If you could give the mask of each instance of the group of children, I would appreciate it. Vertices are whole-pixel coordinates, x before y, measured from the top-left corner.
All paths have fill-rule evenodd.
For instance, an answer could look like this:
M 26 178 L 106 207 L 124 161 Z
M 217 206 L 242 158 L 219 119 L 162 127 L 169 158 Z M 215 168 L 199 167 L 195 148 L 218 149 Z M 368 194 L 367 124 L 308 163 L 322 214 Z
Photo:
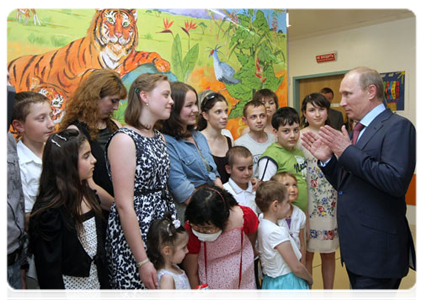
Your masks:
M 160 288 L 194 288 L 202 284 L 208 284 L 210 288 L 256 288 L 271 289 L 308 289 L 313 283 L 312 276 L 305 266 L 305 235 L 307 203 L 306 161 L 303 152 L 297 148 L 300 132 L 300 122 L 298 114 L 294 109 L 287 107 L 277 109 L 277 98 L 272 97 L 265 99 L 254 99 L 245 105 L 243 120 L 248 126 L 247 132 L 235 141 L 235 146 L 227 150 L 225 170 L 230 177 L 223 187 L 201 187 L 194 192 L 185 212 L 185 226 L 169 214 L 151 223 L 147 240 L 148 257 L 156 269 Z M 74 269 L 75 277 L 96 273 L 98 277 L 91 288 L 109 288 L 107 281 L 107 258 L 104 251 L 96 245 L 103 242 L 106 222 L 99 217 L 101 210 L 98 199 L 86 183 L 92 174 L 96 161 L 91 153 L 87 140 L 76 130 L 68 129 L 55 133 L 48 98 L 36 93 L 24 92 L 17 94 L 12 126 L 19 132 L 21 139 L 18 144 L 18 154 L 21 161 L 22 182 L 29 204 L 25 203 L 26 217 L 30 215 L 37 196 L 46 200 L 38 203 L 29 223 L 31 237 L 47 239 L 52 247 L 60 243 L 69 247 L 66 251 L 77 251 L 84 267 Z M 59 288 L 78 287 L 78 281 L 69 276 L 60 277 Z M 50 270 L 38 270 L 40 285 L 59 287 L 52 282 L 43 282 L 51 277 Z M 64 208 L 61 219 L 54 218 L 47 220 L 49 209 Z M 85 240 L 77 243 L 79 230 L 85 231 Z M 44 218 L 42 224 L 50 228 L 37 228 L 37 218 Z M 69 261 L 67 267 L 72 272 L 75 262 Z M 71 220 L 76 220 L 76 230 L 70 226 Z M 51 236 L 39 236 L 40 232 L 48 232 Z M 269 132 L 269 123 L 273 128 L 273 134 Z M 267 110 L 264 102 L 273 107 Z M 68 237 L 61 243 L 66 233 Z

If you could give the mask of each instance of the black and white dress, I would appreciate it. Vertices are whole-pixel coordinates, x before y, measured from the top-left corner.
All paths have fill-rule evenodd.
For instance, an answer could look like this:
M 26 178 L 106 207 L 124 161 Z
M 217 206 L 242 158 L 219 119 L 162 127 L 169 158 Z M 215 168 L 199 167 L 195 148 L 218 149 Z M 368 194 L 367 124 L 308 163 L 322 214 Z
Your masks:
M 113 134 L 111 138 L 118 133 L 122 133 L 126 134 L 132 138 L 136 147 L 136 165 L 134 191 L 134 207 L 137 217 L 143 242 L 146 250 L 146 240 L 149 227 L 152 221 L 163 217 L 165 212 L 169 211 L 176 215 L 174 203 L 166 187 L 170 169 L 170 162 L 164 139 L 159 132 L 155 130 L 155 137 L 145 137 L 128 128 L 121 128 Z M 139 270 L 136 266 L 136 262 L 126 240 L 115 204 L 113 204 L 110 211 L 106 240 L 106 248 L 109 265 L 110 284 L 113 289 L 144 289 L 145 287 L 139 276 Z M 110 139 L 106 149 L 106 155 L 107 167 L 109 175 L 111 178 L 110 167 L 107 156 Z

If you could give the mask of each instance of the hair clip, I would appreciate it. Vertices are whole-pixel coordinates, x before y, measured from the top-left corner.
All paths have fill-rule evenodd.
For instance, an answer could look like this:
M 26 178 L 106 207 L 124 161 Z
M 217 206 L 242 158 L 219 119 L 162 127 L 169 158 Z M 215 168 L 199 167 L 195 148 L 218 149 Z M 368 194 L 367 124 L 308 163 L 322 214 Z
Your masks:
M 56 146 L 60 148 L 61 147 L 59 143 L 56 141 L 52 139 L 51 138 L 51 142 L 55 144 Z
M 139 94 L 140 90 L 138 87 L 134 87 L 136 88 L 134 90 L 136 94 Z
M 65 141 L 66 141 L 68 140 L 64 137 L 58 134 L 56 134 L 56 136 Z
M 180 220 L 176 219 L 175 218 L 172 222 L 172 223 L 177 230 L 181 225 L 181 224 Z
M 171 237 L 172 235 L 173 237 L 173 235 L 170 229 L 170 223 L 168 223 L 167 228 L 168 235 Z

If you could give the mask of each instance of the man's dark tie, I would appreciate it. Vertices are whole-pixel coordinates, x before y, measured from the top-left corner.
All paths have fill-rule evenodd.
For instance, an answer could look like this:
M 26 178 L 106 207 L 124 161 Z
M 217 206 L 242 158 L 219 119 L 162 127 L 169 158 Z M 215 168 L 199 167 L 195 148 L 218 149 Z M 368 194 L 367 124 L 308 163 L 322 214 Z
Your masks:
M 363 124 L 359 123 L 357 123 L 354 128 L 353 131 L 353 133 L 352 144 L 355 145 L 357 141 L 360 131 L 365 127 Z

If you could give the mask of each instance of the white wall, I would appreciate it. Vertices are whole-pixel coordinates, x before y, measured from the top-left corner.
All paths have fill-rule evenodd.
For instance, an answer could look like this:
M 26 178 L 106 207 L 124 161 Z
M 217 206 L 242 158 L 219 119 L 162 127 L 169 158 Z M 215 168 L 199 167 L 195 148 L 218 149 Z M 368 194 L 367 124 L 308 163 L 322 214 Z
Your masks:
M 416 18 L 410 18 L 376 25 L 306 39 L 290 41 L 288 35 L 288 97 L 289 105 L 293 106 L 292 78 L 294 77 L 345 71 L 358 66 L 367 66 L 375 69 L 380 72 L 405 71 L 405 110 L 397 113 L 412 121 L 415 126 L 416 124 Z M 337 61 L 318 64 L 315 59 L 316 55 L 332 52 L 337 51 Z M 416 206 L 409 206 L 407 216 L 410 224 L 416 224 Z

